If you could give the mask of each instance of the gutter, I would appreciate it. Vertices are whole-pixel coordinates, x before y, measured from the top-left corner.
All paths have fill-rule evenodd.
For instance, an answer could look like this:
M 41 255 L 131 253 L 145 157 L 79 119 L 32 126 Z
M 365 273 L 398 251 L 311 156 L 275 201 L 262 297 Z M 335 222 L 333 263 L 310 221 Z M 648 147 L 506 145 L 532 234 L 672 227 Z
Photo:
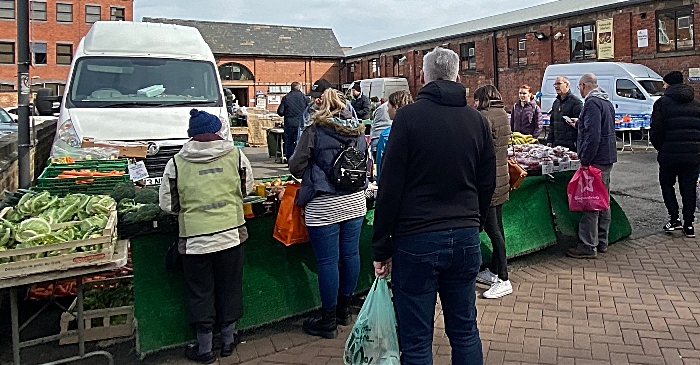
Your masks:
M 369 55 L 406 48 L 427 43 L 442 41 L 465 36 L 474 35 L 497 31 L 519 26 L 534 24 L 547 21 L 560 19 L 564 17 L 570 17 L 587 14 L 624 7 L 647 3 L 651 3 L 656 0 L 629 0 L 625 2 L 605 5 L 593 8 L 579 10 L 572 12 L 553 15 L 521 22 L 507 24 L 463 33 L 459 33 L 447 36 L 428 39 L 419 41 L 370 51 L 351 55 L 345 55 L 344 59 L 359 58 Z

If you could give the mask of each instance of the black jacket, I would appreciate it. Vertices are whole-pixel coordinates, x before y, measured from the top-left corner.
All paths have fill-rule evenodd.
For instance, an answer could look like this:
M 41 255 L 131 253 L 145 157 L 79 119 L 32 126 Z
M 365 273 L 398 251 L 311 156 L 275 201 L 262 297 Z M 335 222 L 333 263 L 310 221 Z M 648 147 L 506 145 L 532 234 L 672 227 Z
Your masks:
M 581 112 L 583 105 L 581 100 L 569 91 L 563 99 L 558 95 L 553 103 L 550 115 L 550 131 L 547 138 L 547 143 L 551 143 L 555 146 L 560 146 L 567 147 L 576 152 L 576 144 L 578 135 L 576 127 L 572 127 L 564 121 L 563 116 L 574 118 L 578 118 Z
M 657 161 L 661 164 L 683 163 L 688 165 L 700 163 L 700 102 L 694 98 L 694 89 L 686 84 L 670 85 L 666 90 L 664 95 L 654 103 L 651 120 L 650 141 L 658 152 Z
M 384 261 L 393 255 L 390 236 L 404 236 L 422 233 L 480 226 L 481 219 L 486 217 L 496 183 L 496 161 L 492 135 L 487 119 L 475 109 L 467 106 L 464 86 L 456 82 L 437 80 L 426 85 L 420 90 L 416 102 L 402 107 L 396 115 L 384 155 L 375 212 L 373 242 L 373 257 L 375 261 Z
M 299 127 L 303 122 L 303 113 L 309 103 L 309 99 L 299 90 L 294 89 L 282 98 L 280 105 L 277 110 L 277 114 L 284 117 L 284 122 L 286 127 Z
M 370 110 L 371 104 L 369 98 L 363 94 L 360 94 L 356 99 L 352 100 L 351 104 L 360 120 L 370 119 Z

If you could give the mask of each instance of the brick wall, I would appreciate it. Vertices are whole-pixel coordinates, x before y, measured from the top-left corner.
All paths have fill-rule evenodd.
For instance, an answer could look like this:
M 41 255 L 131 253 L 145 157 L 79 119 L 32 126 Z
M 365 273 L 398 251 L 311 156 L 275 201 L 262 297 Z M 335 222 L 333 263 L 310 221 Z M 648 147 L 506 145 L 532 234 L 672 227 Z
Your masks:
M 0 199 L 4 190 L 13 191 L 18 188 L 17 144 L 17 134 L 13 133 L 0 138 Z M 52 121 L 47 121 L 36 126 L 36 144 L 30 151 L 30 175 L 33 182 L 39 176 L 45 167 L 50 155 L 51 148 L 55 134 L 56 120 Z

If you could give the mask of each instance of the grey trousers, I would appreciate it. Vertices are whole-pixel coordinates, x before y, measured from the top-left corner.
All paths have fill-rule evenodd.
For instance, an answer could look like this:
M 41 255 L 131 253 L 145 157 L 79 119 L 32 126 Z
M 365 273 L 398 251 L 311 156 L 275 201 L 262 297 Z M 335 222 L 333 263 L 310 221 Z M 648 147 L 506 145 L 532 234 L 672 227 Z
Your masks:
M 604 211 L 590 211 L 584 212 L 579 223 L 578 233 L 580 241 L 586 245 L 595 248 L 599 245 L 608 246 L 608 233 L 611 220 L 611 214 L 610 209 Z M 613 165 L 592 165 L 602 171 L 602 179 L 604 184 L 608 190 L 608 197 L 610 188 L 610 175 Z

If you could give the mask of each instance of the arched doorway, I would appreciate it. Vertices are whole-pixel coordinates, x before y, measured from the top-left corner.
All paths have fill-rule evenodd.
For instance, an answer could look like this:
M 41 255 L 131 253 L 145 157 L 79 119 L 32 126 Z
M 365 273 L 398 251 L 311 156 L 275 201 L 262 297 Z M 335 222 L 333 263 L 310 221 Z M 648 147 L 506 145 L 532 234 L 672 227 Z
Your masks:
M 248 68 L 241 64 L 233 62 L 229 62 L 221 65 L 218 68 L 223 87 L 230 90 L 238 102 L 239 106 L 248 106 L 249 100 L 249 87 L 254 85 L 254 75 Z

